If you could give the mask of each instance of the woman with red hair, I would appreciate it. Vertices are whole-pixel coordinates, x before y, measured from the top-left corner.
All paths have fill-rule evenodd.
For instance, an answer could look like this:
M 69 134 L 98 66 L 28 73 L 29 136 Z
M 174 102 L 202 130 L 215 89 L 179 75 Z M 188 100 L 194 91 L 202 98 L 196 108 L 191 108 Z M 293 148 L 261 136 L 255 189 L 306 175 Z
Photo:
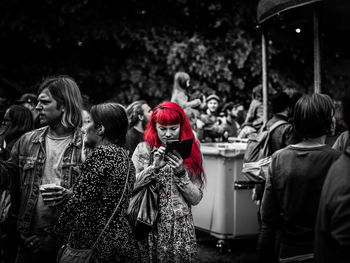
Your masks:
M 144 254 L 143 258 L 148 262 L 195 262 L 197 259 L 197 248 L 194 225 L 191 210 L 191 205 L 196 205 L 201 201 L 204 176 L 201 155 L 198 143 L 196 142 L 188 119 L 182 108 L 178 105 L 169 101 L 165 101 L 156 107 L 153 112 L 144 135 L 145 142 L 140 143 L 137 147 L 132 157 L 136 170 L 136 178 L 135 188 L 146 179 L 154 179 L 158 185 L 159 193 L 159 207 L 157 220 L 155 226 L 146 239 L 141 241 L 142 250 Z M 193 138 L 193 142 L 191 156 L 184 161 L 178 153 L 165 153 L 165 147 L 168 140 L 183 140 Z

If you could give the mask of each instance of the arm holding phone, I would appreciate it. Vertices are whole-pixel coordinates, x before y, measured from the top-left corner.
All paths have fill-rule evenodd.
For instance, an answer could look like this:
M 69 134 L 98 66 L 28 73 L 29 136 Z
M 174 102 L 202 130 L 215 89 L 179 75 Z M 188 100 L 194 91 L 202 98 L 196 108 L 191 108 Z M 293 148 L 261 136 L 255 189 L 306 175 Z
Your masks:
M 166 152 L 165 147 L 161 146 L 153 152 L 153 161 L 154 162 L 150 163 L 151 157 L 152 152 L 150 146 L 145 142 L 139 144 L 135 150 L 132 159 L 136 169 L 136 177 L 135 188 L 140 186 L 159 176 L 159 170 L 167 164 L 171 167 L 174 172 L 174 180 L 179 190 L 183 195 L 188 202 L 192 205 L 198 204 L 201 200 L 203 195 L 201 186 L 200 182 L 195 181 L 193 182 L 190 178 L 190 173 L 183 164 L 183 160 L 180 154 L 173 152 Z
M 148 183 L 149 181 L 154 179 L 159 171 L 159 169 L 163 167 L 165 163 L 162 159 L 162 151 L 164 151 L 164 147 L 160 148 L 153 153 L 153 161 L 154 162 L 150 163 L 152 152 L 151 148 L 147 142 L 141 142 L 136 148 L 133 154 L 132 159 L 134 165 L 136 170 L 136 179 L 135 183 L 134 188 L 139 187 L 143 185 Z
M 183 160 L 180 155 L 176 152 L 170 152 L 165 155 L 166 161 L 173 170 L 175 175 L 174 179 L 177 186 L 180 191 L 188 202 L 192 205 L 197 205 L 201 200 L 203 196 L 202 188 L 200 183 L 198 180 L 193 182 L 190 178 L 190 173 L 183 164 Z

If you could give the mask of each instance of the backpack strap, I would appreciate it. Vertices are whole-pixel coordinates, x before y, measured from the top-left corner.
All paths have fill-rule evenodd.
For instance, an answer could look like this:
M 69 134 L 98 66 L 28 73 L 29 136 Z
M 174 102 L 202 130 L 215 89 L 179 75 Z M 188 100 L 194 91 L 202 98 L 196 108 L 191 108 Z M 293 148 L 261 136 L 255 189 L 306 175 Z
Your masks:
M 267 131 L 268 131 L 268 134 L 263 147 L 265 150 L 267 146 L 268 147 L 271 135 L 274 130 L 280 126 L 284 124 L 288 124 L 288 122 L 284 120 L 279 120 L 272 125 L 271 126 Z
M 268 129 L 269 133 L 273 132 L 275 129 L 284 124 L 288 124 L 288 122 L 284 120 L 279 120 L 276 122 Z

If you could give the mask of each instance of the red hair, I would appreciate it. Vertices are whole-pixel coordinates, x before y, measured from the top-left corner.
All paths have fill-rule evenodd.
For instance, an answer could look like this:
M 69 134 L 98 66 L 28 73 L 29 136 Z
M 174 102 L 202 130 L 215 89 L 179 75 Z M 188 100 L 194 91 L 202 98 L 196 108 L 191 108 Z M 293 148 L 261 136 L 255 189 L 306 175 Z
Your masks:
M 158 105 L 154 110 L 151 117 L 144 134 L 144 139 L 151 147 L 155 147 L 159 148 L 162 144 L 158 136 L 156 128 L 156 123 L 163 125 L 173 125 L 180 124 L 180 141 L 187 139 L 193 138 L 192 151 L 191 156 L 184 161 L 184 165 L 191 171 L 194 176 L 194 180 L 199 179 L 203 184 L 204 178 L 204 173 L 202 165 L 202 160 L 199 145 L 195 138 L 189 121 L 187 116 L 184 111 L 180 106 L 175 103 L 169 101 L 165 101 Z

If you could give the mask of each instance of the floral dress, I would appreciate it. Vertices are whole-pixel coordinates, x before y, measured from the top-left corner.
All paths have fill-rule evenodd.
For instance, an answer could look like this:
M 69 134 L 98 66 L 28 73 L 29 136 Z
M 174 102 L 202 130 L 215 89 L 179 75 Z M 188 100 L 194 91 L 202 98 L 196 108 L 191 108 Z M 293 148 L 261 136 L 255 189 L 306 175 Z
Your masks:
M 128 170 L 130 166 L 127 188 L 117 212 L 93 251 L 93 261 L 104 262 L 140 262 L 138 245 L 134 238 L 131 228 L 125 216 L 135 178 L 135 170 L 126 150 L 115 145 L 109 145 L 107 146 L 100 146 L 95 149 L 81 166 L 81 176 L 74 190 L 74 194 L 65 207 L 60 217 L 56 232 L 62 235 L 72 248 L 81 249 L 91 249 L 96 241 L 99 235 L 115 209 L 121 197 L 125 186 Z
M 159 173 L 155 174 L 153 168 L 149 165 L 152 158 L 152 154 L 150 146 L 144 142 L 139 144 L 134 153 L 132 159 L 136 168 L 137 180 L 135 186 L 146 177 L 151 177 L 155 178 L 159 188 L 159 210 L 156 225 L 145 240 L 140 241 L 143 262 L 179 262 L 184 263 L 197 261 L 197 247 L 194 224 L 191 209 L 191 205 L 195 205 L 199 203 L 202 198 L 202 183 L 198 180 L 193 182 L 190 178 L 190 174 L 187 170 L 185 175 L 180 177 L 176 176 L 170 166 L 166 165 L 160 169 Z

